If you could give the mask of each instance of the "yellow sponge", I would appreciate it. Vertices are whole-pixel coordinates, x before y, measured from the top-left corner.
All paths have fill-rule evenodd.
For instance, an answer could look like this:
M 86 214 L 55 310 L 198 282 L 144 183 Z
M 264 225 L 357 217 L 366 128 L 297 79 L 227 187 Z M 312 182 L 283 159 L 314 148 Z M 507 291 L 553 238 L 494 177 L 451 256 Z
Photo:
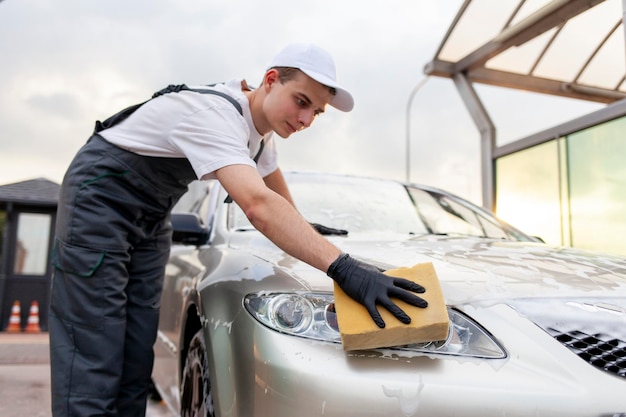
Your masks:
M 432 263 L 422 263 L 409 268 L 404 267 L 386 271 L 385 275 L 408 279 L 421 285 L 426 289 L 425 293 L 417 295 L 429 302 L 426 308 L 415 307 L 395 298 L 391 298 L 412 319 L 410 324 L 403 324 L 384 308 L 378 305 L 378 309 L 387 327 L 381 329 L 375 324 L 364 306 L 347 296 L 336 283 L 334 287 L 335 305 L 338 324 L 344 350 L 357 350 L 396 346 L 430 341 L 443 340 L 447 339 L 449 324 L 449 318 L 439 282 Z

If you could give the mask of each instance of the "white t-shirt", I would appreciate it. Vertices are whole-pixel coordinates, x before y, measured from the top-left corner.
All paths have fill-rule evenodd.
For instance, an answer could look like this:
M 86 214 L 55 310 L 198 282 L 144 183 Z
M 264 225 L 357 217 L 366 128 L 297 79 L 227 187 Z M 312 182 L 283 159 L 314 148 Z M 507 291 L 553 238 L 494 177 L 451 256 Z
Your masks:
M 224 98 L 213 94 L 205 94 L 184 90 L 177 93 L 169 93 L 148 101 L 125 120 L 117 125 L 99 132 L 101 136 L 111 143 L 122 148 L 144 156 L 177 158 L 183 157 L 188 159 L 198 178 L 214 178 L 214 171 L 225 166 L 236 164 L 255 166 L 253 158 L 259 150 L 261 138 L 264 142 L 264 149 L 256 165 L 259 174 L 264 177 L 277 170 L 277 155 L 272 132 L 263 137 L 256 131 L 252 119 L 248 100 L 241 88 L 242 80 L 233 80 L 211 87 L 232 96 L 242 106 L 243 118 L 233 104 Z M 196 89 L 207 88 L 202 86 L 188 86 Z

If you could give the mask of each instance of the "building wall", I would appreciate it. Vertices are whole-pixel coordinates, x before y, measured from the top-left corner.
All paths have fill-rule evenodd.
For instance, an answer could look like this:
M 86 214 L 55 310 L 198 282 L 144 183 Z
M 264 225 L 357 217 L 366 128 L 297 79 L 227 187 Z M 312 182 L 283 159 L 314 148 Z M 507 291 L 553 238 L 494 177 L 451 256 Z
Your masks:
M 579 131 L 499 158 L 495 161 L 496 179 L 496 212 L 498 216 L 532 235 L 539 236 L 548 244 L 564 245 L 626 255 L 626 215 L 626 140 L 623 134 L 626 128 L 626 115 Z

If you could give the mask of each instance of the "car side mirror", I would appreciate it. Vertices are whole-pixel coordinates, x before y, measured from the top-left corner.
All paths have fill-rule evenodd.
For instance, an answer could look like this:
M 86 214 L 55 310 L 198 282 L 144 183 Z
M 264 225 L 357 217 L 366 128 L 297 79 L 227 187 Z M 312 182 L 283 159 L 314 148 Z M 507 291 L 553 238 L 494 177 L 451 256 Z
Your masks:
M 172 241 L 176 243 L 199 246 L 204 244 L 208 241 L 210 233 L 210 229 L 206 226 L 203 225 L 198 215 L 193 213 L 173 213 L 171 216 L 171 222 L 173 230 Z

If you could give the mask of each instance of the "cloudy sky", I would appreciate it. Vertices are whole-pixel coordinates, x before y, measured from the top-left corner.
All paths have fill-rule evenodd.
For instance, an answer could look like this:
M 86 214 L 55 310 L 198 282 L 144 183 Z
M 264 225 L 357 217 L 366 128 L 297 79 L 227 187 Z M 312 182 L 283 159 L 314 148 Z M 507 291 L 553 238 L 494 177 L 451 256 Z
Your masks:
M 345 114 L 331 108 L 306 131 L 278 141 L 280 166 L 285 170 L 327 171 L 404 179 L 408 98 L 412 89 L 424 79 L 422 68 L 432 59 L 462 0 L 318 0 L 312 3 L 283 0 L 55 0 L 0 0 L 0 143 L 0 185 L 40 177 L 60 182 L 68 163 L 92 131 L 94 121 L 149 97 L 153 92 L 171 83 L 207 84 L 241 76 L 257 86 L 270 59 L 290 42 L 311 41 L 329 50 L 336 60 L 340 82 L 352 91 L 356 102 L 354 111 Z M 479 135 L 450 79 L 429 79 L 411 102 L 409 119 L 411 135 L 411 180 L 444 188 L 480 204 Z M 595 109 L 588 104 L 532 96 L 527 93 L 504 91 L 491 87 L 478 87 L 478 91 L 492 117 L 501 141 L 519 138 Z M 536 102 L 547 103 L 542 109 Z

